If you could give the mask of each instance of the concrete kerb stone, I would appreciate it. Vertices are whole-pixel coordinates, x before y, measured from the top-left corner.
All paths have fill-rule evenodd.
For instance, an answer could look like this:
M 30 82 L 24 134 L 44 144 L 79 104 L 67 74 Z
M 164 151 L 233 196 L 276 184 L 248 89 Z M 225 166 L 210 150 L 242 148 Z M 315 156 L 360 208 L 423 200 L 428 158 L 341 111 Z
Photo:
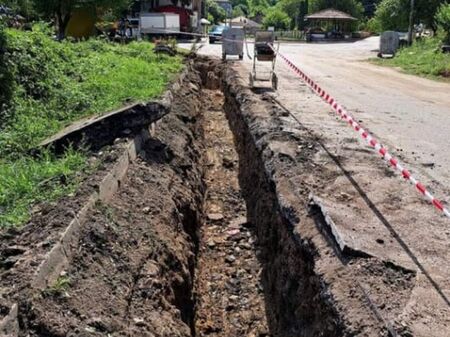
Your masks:
M 36 271 L 35 276 L 31 283 L 32 289 L 39 290 L 43 290 L 52 285 L 58 278 L 63 270 L 67 268 L 76 249 L 81 228 L 85 224 L 88 212 L 95 204 L 99 200 L 107 203 L 117 191 L 121 182 L 126 176 L 130 162 L 136 161 L 137 156 L 142 149 L 143 144 L 150 138 L 150 132 L 145 129 L 126 145 L 124 153 L 119 158 L 114 166 L 100 184 L 98 192 L 94 192 L 86 203 L 73 218 L 62 234 L 59 240 L 46 256 Z M 14 303 L 11 307 L 9 314 L 0 322 L 0 336 L 11 337 L 17 337 L 19 332 L 18 317 L 18 304 Z

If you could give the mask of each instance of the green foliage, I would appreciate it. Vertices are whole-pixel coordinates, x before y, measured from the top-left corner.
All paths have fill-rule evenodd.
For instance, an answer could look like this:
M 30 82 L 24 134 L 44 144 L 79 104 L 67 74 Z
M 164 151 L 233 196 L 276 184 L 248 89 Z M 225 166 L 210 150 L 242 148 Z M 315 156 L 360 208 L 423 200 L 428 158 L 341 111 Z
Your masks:
M 227 16 L 227 14 L 225 10 L 221 7 L 213 0 L 206 0 L 206 4 L 208 16 L 208 20 L 215 24 L 217 24 L 221 22 L 224 22 Z
M 374 19 L 376 23 L 373 24 L 378 27 L 379 27 L 381 31 L 393 30 L 398 31 L 407 31 L 409 22 L 409 12 L 408 8 L 409 4 L 409 0 L 382 0 L 378 6 L 375 15 Z
M 244 5 L 240 4 L 236 6 L 233 9 L 232 15 L 233 17 L 234 18 L 242 16 L 247 16 L 249 13 L 249 9 Z
M 0 226 L 9 226 L 26 222 L 29 217 L 29 211 L 30 205 L 45 201 L 50 201 L 73 192 L 79 182 L 79 177 L 76 173 L 84 167 L 86 159 L 83 154 L 73 151 L 69 151 L 61 158 L 57 158 L 53 155 L 49 153 L 45 153 L 38 158 L 34 158 L 24 155 L 19 156 L 15 159 L 0 159 Z
M 265 17 L 264 18 L 263 23 L 264 27 L 275 27 L 275 29 L 279 29 L 284 30 L 289 29 L 291 21 L 290 17 L 283 11 L 279 8 L 275 6 L 268 9 Z
M 450 4 L 442 4 L 437 13 L 435 17 L 435 19 L 439 28 L 444 36 L 444 42 L 446 43 L 450 43 Z
M 14 13 L 17 13 L 23 16 L 28 19 L 35 19 L 37 18 L 37 14 L 35 9 L 34 0 L 3 0 L 2 3 L 3 4 L 12 9 Z
M 66 293 L 69 289 L 71 285 L 71 281 L 69 277 L 67 276 L 60 276 L 55 282 L 54 284 L 43 291 L 44 295 L 55 296 L 60 296 Z
M 422 22 L 428 27 L 436 31 L 437 29 L 437 25 L 435 20 L 435 16 L 438 10 L 441 5 L 446 3 L 448 0 L 415 0 L 415 23 Z M 408 9 L 409 11 L 409 6 Z
M 442 53 L 440 50 L 441 41 L 437 38 L 427 38 L 416 42 L 416 43 L 409 47 L 401 49 L 393 59 L 377 60 L 376 62 L 385 65 L 399 67 L 410 73 L 428 77 L 448 78 L 450 75 L 450 55 Z
M 267 0 L 248 0 L 248 4 L 250 12 L 250 16 L 265 15 L 266 12 L 269 7 L 269 4 Z
M 4 112 L 7 108 L 7 106 L 10 102 L 13 93 L 14 87 L 14 82 L 13 75 L 9 66 L 8 67 L 7 45 L 7 39 L 6 34 L 4 28 L 0 21 L 0 125 L 1 127 L 2 121 L 5 117 Z
M 338 1 L 332 0 L 310 0 L 310 12 L 314 12 L 325 9 L 329 8 L 333 8 L 342 11 L 351 15 L 357 18 L 362 18 L 364 12 L 364 8 L 360 0 L 342 0 Z
M 381 26 L 380 21 L 375 18 L 372 18 L 368 20 L 364 28 L 364 30 L 365 30 L 372 33 L 379 33 L 382 31 L 382 27 Z
M 378 5 L 375 14 L 375 20 L 377 20 L 379 26 L 383 31 L 388 30 L 407 31 L 408 29 L 410 8 L 410 0 L 382 0 Z M 439 6 L 446 3 L 446 0 L 415 0 L 414 23 L 423 23 L 428 27 L 436 31 L 437 25 L 435 18 Z
M 290 17 L 291 21 L 291 22 L 295 22 L 299 19 L 297 19 L 300 14 L 301 7 L 304 2 L 304 0 L 280 0 L 277 6 L 285 13 Z
M 6 30 L 7 43 L 6 54 L 9 61 L 8 66 L 15 79 L 14 88 L 7 108 L 2 110 L 4 121 L 0 128 L 0 226 L 19 224 L 28 219 L 30 206 L 36 202 L 54 199 L 67 193 L 73 188 L 72 184 L 78 171 L 85 166 L 85 159 L 82 153 L 69 152 L 62 158 L 57 158 L 47 154 L 40 158 L 30 158 L 27 153 L 45 138 L 55 133 L 72 121 L 85 116 L 112 110 L 132 101 L 146 100 L 158 96 L 164 89 L 173 74 L 181 69 L 181 59 L 154 55 L 152 44 L 134 42 L 126 46 L 113 44 L 94 39 L 78 43 L 67 41 L 57 42 L 52 39 L 44 26 L 35 26 L 33 32 L 22 32 L 15 30 Z M 56 183 L 61 176 L 72 183 L 66 185 Z M 47 180 L 51 183 L 41 183 Z

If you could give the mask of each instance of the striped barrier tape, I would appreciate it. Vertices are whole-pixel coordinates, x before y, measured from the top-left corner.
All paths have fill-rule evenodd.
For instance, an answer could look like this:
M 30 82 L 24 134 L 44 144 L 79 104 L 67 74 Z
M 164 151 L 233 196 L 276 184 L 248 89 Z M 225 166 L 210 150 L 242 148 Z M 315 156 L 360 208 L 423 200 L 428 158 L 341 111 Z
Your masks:
M 357 132 L 361 135 L 363 139 L 381 155 L 383 159 L 387 161 L 390 165 L 400 172 L 404 178 L 413 184 L 419 192 L 429 200 L 434 206 L 437 209 L 450 219 L 450 212 L 445 206 L 428 191 L 426 187 L 411 174 L 410 171 L 403 167 L 397 159 L 389 153 L 387 149 L 381 144 L 351 116 L 347 110 L 342 106 L 330 95 L 286 57 L 271 46 L 272 50 L 285 61 L 286 64 L 317 94 L 328 103 L 339 116 L 344 120 Z

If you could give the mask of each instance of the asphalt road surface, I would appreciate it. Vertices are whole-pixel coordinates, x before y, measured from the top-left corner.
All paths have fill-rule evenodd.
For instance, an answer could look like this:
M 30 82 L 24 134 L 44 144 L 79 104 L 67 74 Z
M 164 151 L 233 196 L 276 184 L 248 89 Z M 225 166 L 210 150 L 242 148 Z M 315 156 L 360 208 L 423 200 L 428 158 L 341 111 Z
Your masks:
M 450 142 L 450 83 L 430 80 L 402 73 L 397 69 L 378 66 L 370 63 L 368 59 L 376 57 L 379 41 L 376 37 L 351 43 L 320 43 L 310 44 L 281 42 L 280 51 L 304 71 L 333 96 L 344 106 L 394 154 L 407 164 L 419 180 L 427 183 L 438 196 L 450 202 L 450 158 L 447 147 Z M 282 60 L 278 59 L 276 68 L 279 78 L 278 98 L 284 102 L 289 109 L 295 110 L 301 108 L 295 89 L 300 83 L 290 69 L 285 66 Z M 212 45 L 206 44 L 200 49 L 200 53 L 220 57 L 222 48 L 221 43 Z M 249 71 L 253 63 L 246 55 L 243 62 L 234 57 L 229 57 L 230 61 L 234 59 L 234 65 Z M 330 110 L 324 103 L 316 105 L 318 110 Z M 251 56 L 253 52 L 253 45 L 249 43 L 248 48 Z M 316 131 L 320 131 L 320 125 L 311 125 Z M 262 82 L 260 86 L 271 86 Z M 181 45 L 187 49 L 190 45 Z

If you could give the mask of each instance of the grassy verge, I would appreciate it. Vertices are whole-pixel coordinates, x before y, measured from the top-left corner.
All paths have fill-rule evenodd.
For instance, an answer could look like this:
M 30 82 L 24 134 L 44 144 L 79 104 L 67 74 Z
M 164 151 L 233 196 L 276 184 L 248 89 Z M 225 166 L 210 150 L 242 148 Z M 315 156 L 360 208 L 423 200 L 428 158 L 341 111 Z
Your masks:
M 435 79 L 450 80 L 450 54 L 445 54 L 440 51 L 440 41 L 434 37 L 417 42 L 411 46 L 400 50 L 394 58 L 390 59 L 374 59 L 373 62 L 377 64 L 401 68 L 404 71 L 408 73 Z
M 116 45 L 97 40 L 75 43 L 68 41 L 61 43 L 52 40 L 44 27 L 40 26 L 30 33 L 7 29 L 7 67 L 14 74 L 13 94 L 8 103 L 0 108 L 0 227 L 22 224 L 28 220 L 31 207 L 37 202 L 54 200 L 75 190 L 82 170 L 86 167 L 86 156 L 81 152 L 69 151 L 62 157 L 58 158 L 47 152 L 37 159 L 27 154 L 30 149 L 71 122 L 82 117 L 111 110 L 131 101 L 148 100 L 161 94 L 169 81 L 182 67 L 181 59 L 177 57 L 156 56 L 152 51 L 153 47 L 150 43 L 132 43 L 128 45 Z

